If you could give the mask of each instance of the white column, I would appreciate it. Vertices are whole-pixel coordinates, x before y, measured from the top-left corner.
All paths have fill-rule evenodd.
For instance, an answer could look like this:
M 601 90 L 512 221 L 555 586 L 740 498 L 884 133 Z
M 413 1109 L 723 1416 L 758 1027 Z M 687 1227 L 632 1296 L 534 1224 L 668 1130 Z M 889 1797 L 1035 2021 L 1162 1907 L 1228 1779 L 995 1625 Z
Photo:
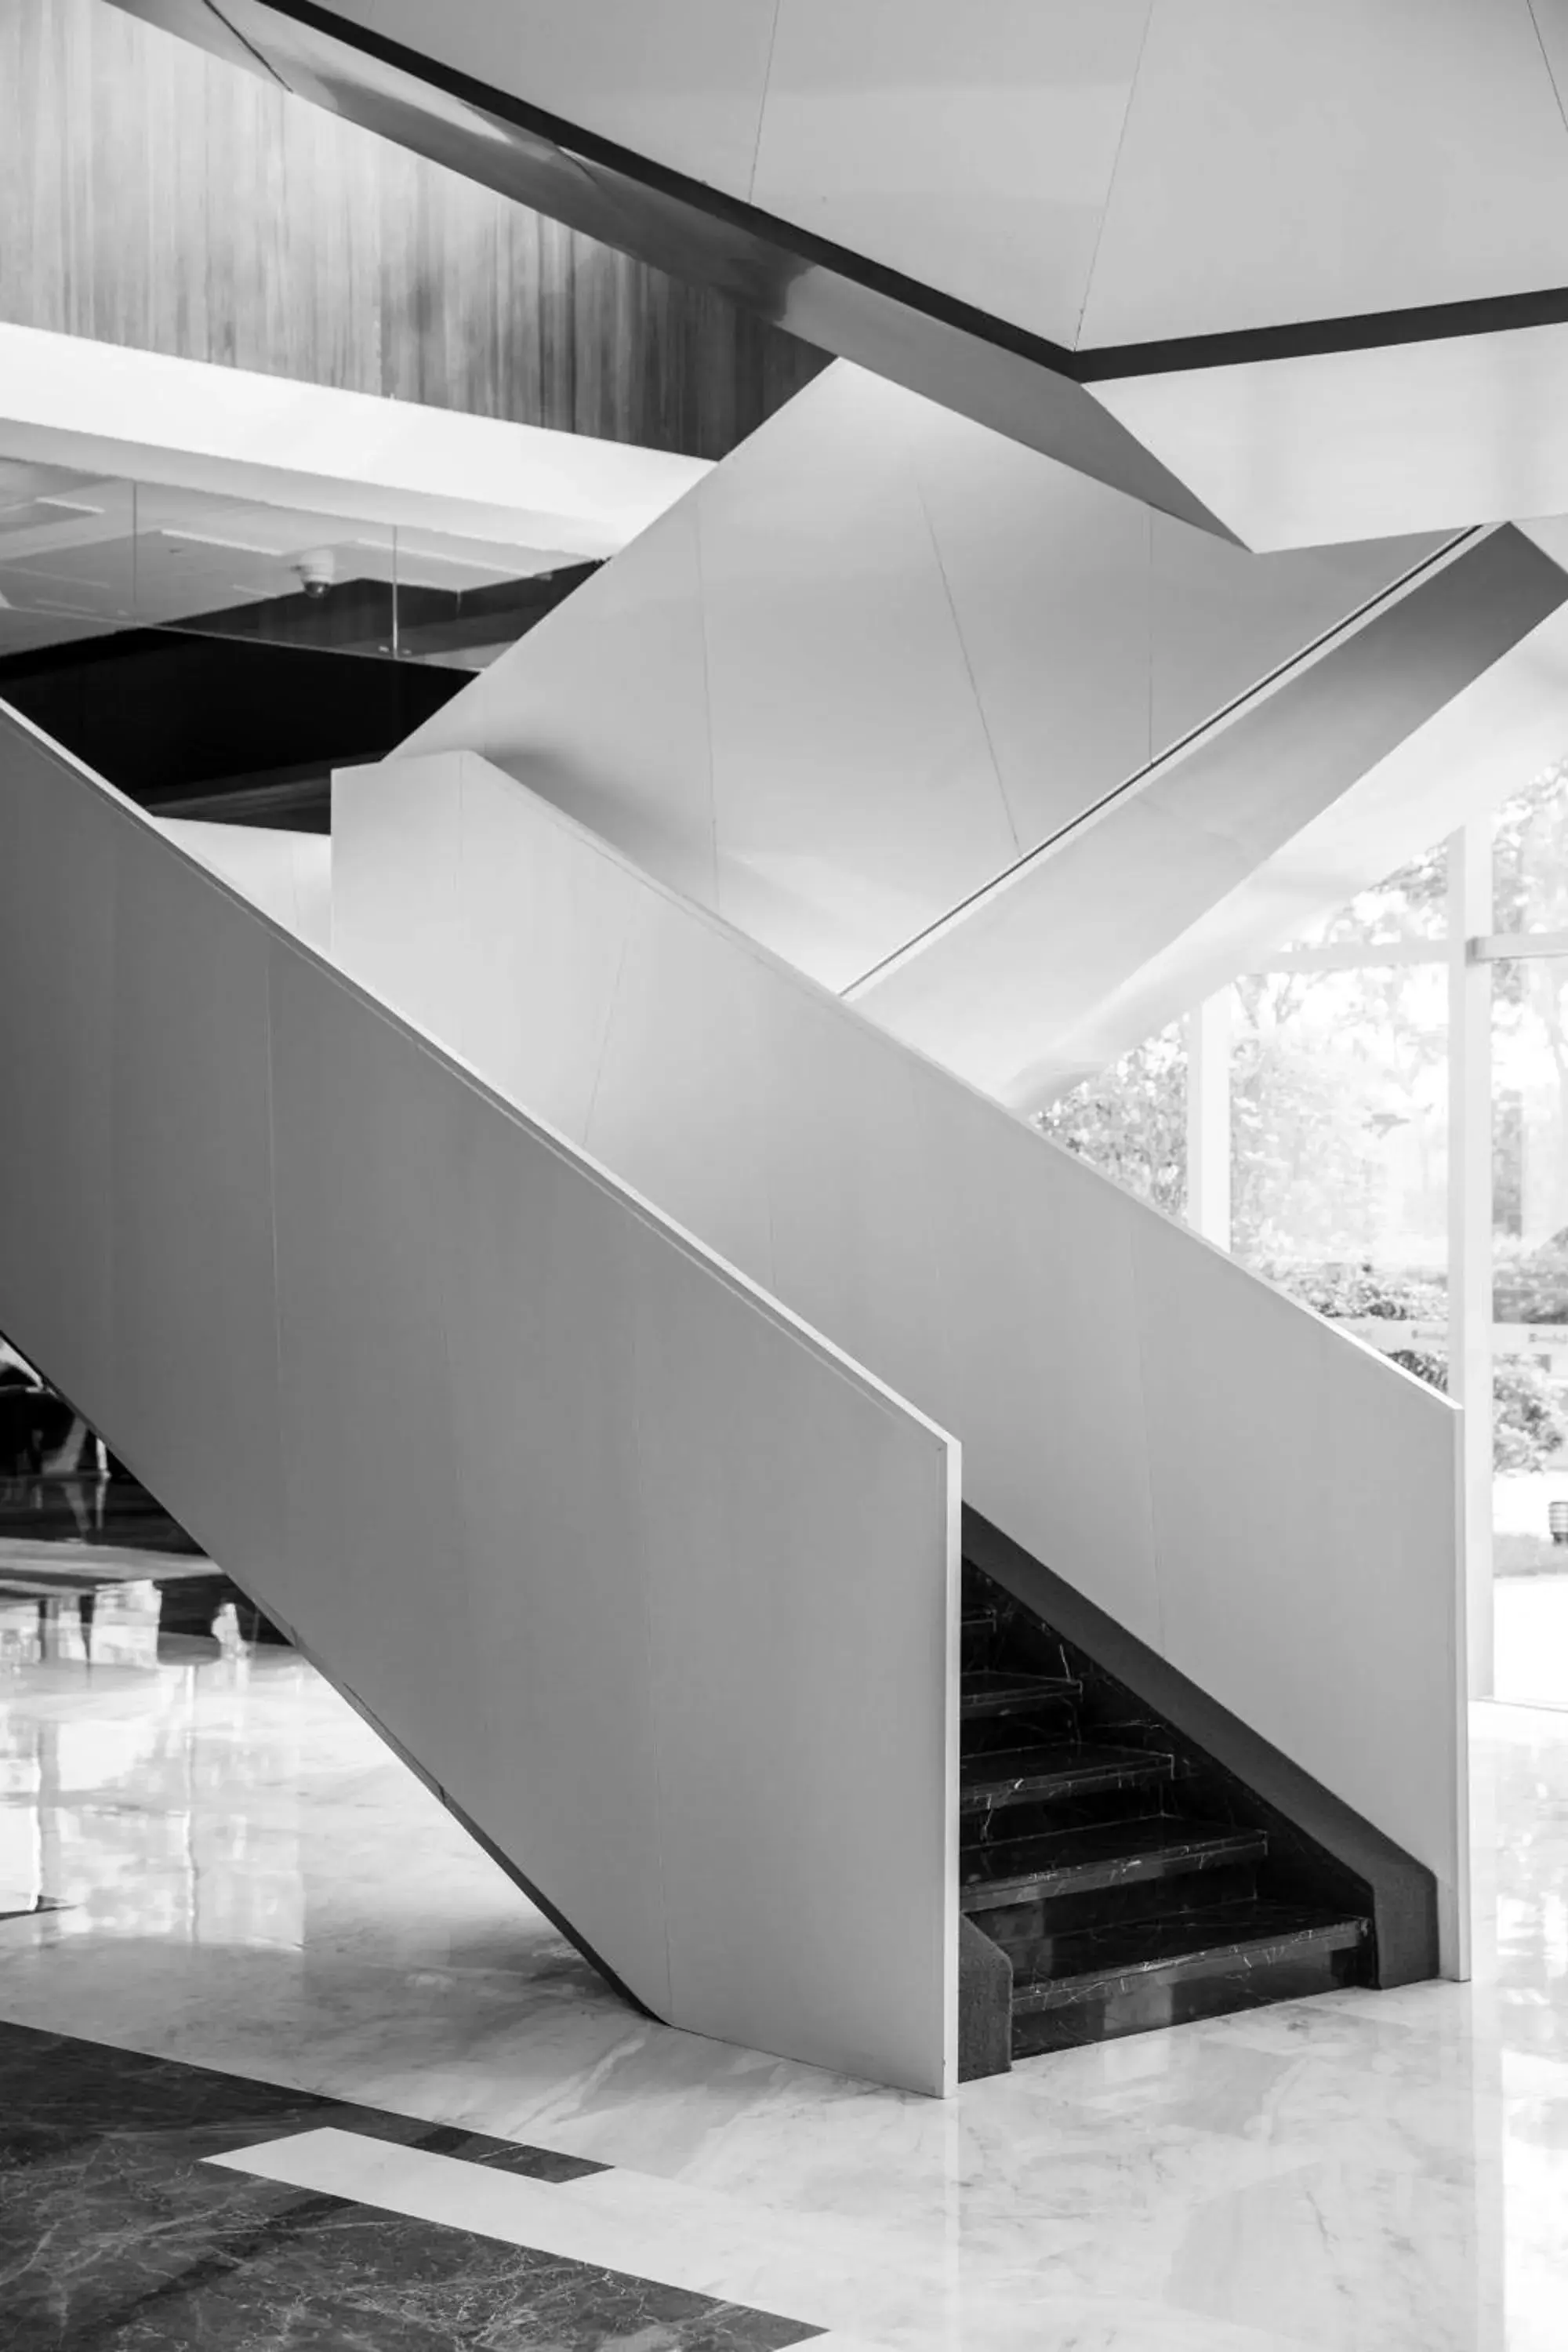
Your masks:
M 1457 832 L 1449 838 L 1449 1179 L 1448 1347 L 1450 1393 L 1464 1408 L 1460 1506 L 1471 1696 L 1489 1696 L 1493 1683 L 1492 1505 L 1492 1202 L 1491 971 L 1489 963 L 1470 960 L 1468 944 L 1492 929 L 1492 852 L 1489 821 L 1482 819 Z
M 1227 988 L 1203 1002 L 1187 1017 L 1187 1222 L 1199 1234 L 1228 1250 L 1231 1244 L 1231 991 Z

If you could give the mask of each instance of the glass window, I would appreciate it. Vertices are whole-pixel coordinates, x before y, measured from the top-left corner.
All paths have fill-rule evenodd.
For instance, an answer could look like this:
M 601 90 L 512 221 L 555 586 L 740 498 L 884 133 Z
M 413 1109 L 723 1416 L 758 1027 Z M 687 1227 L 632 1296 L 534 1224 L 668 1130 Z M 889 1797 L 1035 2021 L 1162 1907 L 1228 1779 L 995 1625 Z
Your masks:
M 1385 1349 L 1391 1338 L 1426 1352 L 1441 1349 L 1447 1268 L 1447 1001 L 1445 966 L 1419 965 L 1247 976 L 1234 990 L 1232 1077 L 1233 1246 L 1238 1257 L 1324 1312 L 1348 1317 Z M 1393 1323 L 1422 1327 L 1393 1333 Z
M 497 657 L 597 567 L 559 551 L 380 523 L 325 511 L 93 474 L 0 457 L 0 660 L 133 627 L 254 640 L 478 671 Z
M 1040 1114 L 1037 1121 L 1043 1131 L 1173 1215 L 1181 1216 L 1185 1210 L 1187 1158 L 1186 1140 L 1187 1062 L 1184 1024 L 1168 1026 L 1102 1072 L 1085 1080 Z
M 1448 855 L 1446 841 L 1403 866 L 1289 942 L 1292 948 L 1383 944 L 1421 940 L 1438 941 L 1446 936 Z
M 1568 760 L 1549 770 L 1498 811 L 1493 822 L 1494 860 L 1494 930 L 1506 933 L 1531 930 L 1562 931 L 1568 929 Z
M 1293 943 L 1342 951 L 1331 970 L 1262 971 L 1242 978 L 1230 992 L 1231 1245 L 1241 1260 L 1440 1387 L 1447 1381 L 1448 858 L 1446 845 L 1410 862 Z M 1568 758 L 1499 808 L 1493 820 L 1495 932 L 1540 935 L 1545 951 L 1492 963 L 1492 1520 L 1497 1579 L 1495 1695 L 1519 1702 L 1568 1706 Z M 1041 1118 L 1046 1130 L 1172 1213 L 1185 1213 L 1187 1074 L 1184 1024 L 1173 1025 L 1065 1097 Z M 1430 942 L 1432 960 L 1393 965 L 1357 961 L 1357 950 L 1398 941 Z
M 1495 1572 L 1500 1580 L 1494 1686 L 1500 1698 L 1568 1703 L 1568 959 L 1534 957 L 1493 966 L 1493 1275 L 1494 1426 L 1492 1516 Z M 1503 837 L 1509 856 L 1539 835 L 1532 815 Z

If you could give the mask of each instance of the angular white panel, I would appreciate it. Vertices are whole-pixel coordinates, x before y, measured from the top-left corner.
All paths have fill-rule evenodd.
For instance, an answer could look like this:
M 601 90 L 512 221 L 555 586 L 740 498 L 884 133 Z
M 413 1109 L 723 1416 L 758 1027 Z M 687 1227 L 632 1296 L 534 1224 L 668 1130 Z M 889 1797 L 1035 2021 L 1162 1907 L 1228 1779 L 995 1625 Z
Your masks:
M 682 2026 L 924 2093 L 952 2087 L 956 2021 L 956 1450 L 940 1431 L 548 1129 L 522 1118 L 21 722 L 0 718 L 0 1001 L 33 1011 L 0 1025 L 0 1094 L 12 1118 L 0 1160 L 0 1328 L 51 1377 L 483 1840 L 625 1986 Z M 846 1811 L 842 1792 L 877 1783 L 877 1806 Z M 761 1656 L 793 1667 L 757 1694 Z
M 1568 113 L 1568 0 L 1528 0 L 1560 103 Z
M 1093 256 L 1151 0 L 989 0 L 984 8 L 959 8 L 945 0 L 780 0 L 752 197 L 756 205 L 930 286 L 1066 345 L 1075 341 Z
M 723 1256 L 772 1288 L 768 1171 L 759 1130 L 760 1101 L 770 1085 L 755 1025 L 756 975 L 737 966 L 723 933 L 691 921 L 688 908 L 659 892 L 629 888 L 618 909 L 622 968 L 594 1079 L 593 1102 L 584 1138 L 585 1148 L 616 1171 L 637 1171 L 632 1181 Z M 549 999 L 570 1008 L 582 952 L 574 947 L 550 977 Z M 515 862 L 519 837 L 495 836 L 490 853 L 502 866 Z M 578 861 L 543 857 L 529 862 L 564 880 Z M 690 1017 L 673 1029 L 667 1019 L 671 988 Z M 524 1104 L 532 1095 L 526 1075 L 520 1072 Z
M 847 989 L 1142 769 L 1191 715 L 1205 716 L 1398 575 L 1425 551 L 1404 542 L 1259 561 L 1183 525 L 1152 527 L 1147 508 L 881 380 L 840 364 L 816 380 L 662 520 L 408 739 L 405 755 L 464 748 L 483 753 L 687 897 L 707 905 L 829 986 Z
M 834 985 L 854 978 L 863 938 L 902 938 L 1007 864 L 1022 845 L 1008 822 L 984 723 L 908 445 L 926 404 L 878 379 L 841 367 L 810 388 L 811 411 L 787 436 L 796 464 L 780 463 L 785 436 L 754 436 L 687 507 L 700 520 L 721 913 Z M 982 435 L 988 450 L 1010 446 Z
M 584 1141 L 612 1005 L 623 982 L 621 940 L 630 892 L 614 858 L 585 861 L 567 883 L 538 866 L 517 867 L 493 856 L 497 797 L 513 788 L 484 761 L 465 757 L 459 761 L 461 864 L 454 879 L 453 913 L 466 925 L 460 943 L 454 940 L 448 967 L 456 975 L 466 960 L 479 984 L 458 992 L 463 1017 L 449 1041 L 464 1058 L 490 1073 L 504 1009 L 506 1027 L 521 1046 L 530 1082 L 529 1099 L 537 1115 L 579 1141 Z M 563 952 L 575 952 L 579 987 L 564 1000 L 552 986 Z M 383 827 L 346 828 L 350 841 L 374 839 Z M 345 894 L 347 907 L 374 903 L 374 889 Z M 365 772 L 364 789 L 374 792 L 374 770 Z
M 320 952 L 330 953 L 331 940 L 331 843 L 329 836 L 252 825 L 170 818 L 154 820 L 161 833 L 237 887 L 258 907 Z
M 910 419 L 917 475 L 962 646 L 1019 844 L 1033 847 L 1079 814 L 1087 802 L 1142 768 L 1153 752 L 1149 684 L 1152 619 L 1149 597 L 1152 513 L 1142 505 L 922 403 Z
M 112 1223 L 108 1176 L 112 1164 L 112 1087 L 117 889 L 113 823 L 94 823 L 71 789 L 76 766 L 6 706 L 0 706 L 0 730 L 18 745 L 0 791 L 0 887 L 7 887 L 4 951 L 12 975 L 0 1020 L 8 1078 L 0 1165 L 0 1234 L 13 1240 L 0 1260 L 0 1328 L 25 1349 L 24 1331 L 47 1328 L 55 1346 L 48 1375 L 89 1419 L 110 1381 L 112 1328 Z M 48 1103 L 52 1116 L 29 1132 L 22 1105 Z M 70 955 L 60 954 L 62 905 L 75 915 Z
M 485 753 L 594 830 L 608 833 L 688 895 L 711 901 L 716 886 L 704 600 L 698 544 L 698 510 L 689 496 L 530 634 L 535 657 L 522 667 L 513 647 L 414 733 L 405 748 L 410 752 L 468 749 Z M 584 593 L 592 597 L 592 626 L 574 607 Z
M 853 994 L 853 1003 L 889 1034 L 941 1062 L 995 1099 L 1026 1109 L 1037 1100 L 1037 1065 L 1078 1023 L 1079 1013 L 1162 950 L 1215 898 L 1223 898 L 1246 880 L 1249 865 L 1233 840 L 1187 821 L 1178 791 L 1163 793 L 1152 785 L 1131 792 L 1033 865 L 1029 865 Z
M 741 1309 L 722 1322 L 675 1280 L 672 1261 L 644 1257 L 631 1346 L 640 1378 L 638 1522 L 648 1546 L 647 1639 L 658 1741 L 659 1811 L 672 2021 L 744 2042 L 761 2040 L 850 2073 L 934 2090 L 910 2063 L 911 2052 L 940 2057 L 951 2082 L 956 2028 L 957 1486 L 948 1575 L 931 1511 L 943 1467 L 933 1437 L 926 1477 L 911 1475 L 906 1420 L 848 1379 L 778 1381 L 772 1332 Z M 860 1759 L 864 1827 L 846 1840 L 845 1730 L 851 1727 Z M 905 1776 L 887 1822 L 882 1799 L 892 1769 Z M 842 1882 L 850 1848 L 859 1885 L 846 1907 Z M 825 2031 L 822 1978 L 837 1988 L 830 2024 Z M 902 1574 L 889 1611 L 887 1577 Z
M 1135 83 L 1083 315 L 1083 342 L 1090 347 L 1380 311 L 1568 283 L 1568 134 L 1526 0 L 1310 0 L 1310 6 L 1257 0 L 1156 0 Z
M 615 857 L 584 858 L 568 876 L 534 863 L 498 858 L 495 845 L 515 786 L 489 763 L 468 754 L 432 756 L 337 772 L 333 779 L 334 872 L 333 961 L 371 987 L 416 934 L 430 977 L 420 1024 L 437 1041 L 574 1140 L 584 1143 L 611 1006 L 622 982 L 626 920 L 633 895 Z M 554 985 L 563 955 L 573 955 L 575 985 L 567 998 Z M 425 857 L 410 862 L 406 845 L 417 838 Z
M 434 20 L 427 0 L 333 0 L 335 16 L 439 60 L 496 90 L 508 93 L 701 181 L 744 195 L 755 156 L 759 112 L 773 26 L 775 0 L 470 0 L 443 7 Z
M 1151 730 L 1156 755 L 1252 688 L 1415 566 L 1437 543 L 1430 537 L 1376 541 L 1259 557 L 1158 513 L 1150 514 L 1152 550 Z
M 1462 1883 L 1457 1864 L 1468 1841 L 1464 1799 L 1465 1742 L 1457 1737 L 1440 1761 L 1431 1747 L 1432 1727 L 1453 1717 L 1458 1686 L 1453 1410 L 1437 1410 L 1422 1385 L 1163 1219 L 1145 1217 L 1134 1228 L 1138 1344 L 1149 1412 L 1149 1477 L 1160 1547 L 1159 1581 L 1168 1656 L 1215 1697 L 1245 1717 L 1254 1706 L 1259 1656 L 1274 1660 L 1268 1735 L 1289 1755 L 1310 1745 L 1338 1756 L 1336 1791 L 1408 1850 L 1441 1848 L 1456 1860 L 1442 1880 L 1441 1929 L 1446 1969 L 1464 1970 Z M 1320 1676 L 1310 1664 L 1326 1618 L 1355 1631 L 1354 1639 L 1386 1663 L 1375 1690 L 1358 1675 Z M 1230 1433 L 1222 1475 L 1205 1450 L 1216 1423 Z M 1281 1451 L 1272 1434 L 1282 1420 L 1296 1430 L 1296 1444 Z M 1202 1384 L 1194 1379 L 1194 1335 L 1205 1332 Z
M 552 934 L 553 974 L 535 952 L 530 981 L 571 1024 L 577 998 L 598 1007 L 596 960 L 618 944 L 622 974 L 595 1067 L 589 1143 L 620 1175 L 963 1436 L 967 1500 L 1456 1886 L 1458 1684 L 1438 1686 L 1426 1664 L 1395 1713 L 1403 1750 L 1391 1805 L 1384 1805 L 1381 1691 L 1405 1666 L 1399 1612 L 1418 1613 L 1424 1662 L 1450 1654 L 1457 1637 L 1452 1408 L 1401 1381 L 1393 1425 L 1361 1382 L 1398 1376 L 836 999 L 761 947 L 617 859 L 626 900 L 595 890 L 599 917 L 621 925 L 617 941 Z M 350 825 L 384 829 L 383 858 L 405 862 L 404 920 L 364 976 L 416 1023 L 451 996 L 408 887 L 443 868 L 437 840 L 449 804 L 437 788 L 397 808 L 363 791 L 343 812 Z M 485 865 L 568 898 L 612 853 L 512 781 L 500 777 L 486 807 Z M 503 1067 L 525 1106 L 539 1033 L 531 1008 L 486 996 L 479 1017 L 494 1078 Z M 695 1459 L 660 1431 L 655 1450 L 670 1481 L 700 1496 L 712 1454 L 729 1449 L 728 1403 L 715 1402 L 713 1442 Z M 1168 838 L 1130 864 L 1158 907 L 1167 867 L 1182 864 L 1180 819 L 1151 798 L 1141 820 Z M 1117 879 L 1117 838 L 1107 826 L 1108 866 L 1082 894 L 1073 952 L 1087 952 Z M 798 1633 L 786 1593 L 755 1622 L 770 1654 L 793 1659 Z M 1289 1544 L 1261 1542 L 1258 1515 L 1275 1494 L 1292 1522 Z M 1394 1574 L 1398 1606 L 1359 1606 L 1357 1585 Z M 489 992 L 482 951 L 461 952 L 462 985 Z M 1335 1559 L 1312 1580 L 1301 1565 L 1331 1541 Z M 348 854 L 343 877 L 374 877 L 376 861 Z M 1410 1530 L 1392 1554 L 1384 1535 L 1403 1507 Z M 1347 1708 L 1362 1724 L 1353 1756 L 1341 1735 Z M 1239 1477 L 1247 1507 L 1227 1520 L 1225 1497 Z M 458 932 L 479 926 L 478 902 L 465 897 Z M 1341 1505 L 1346 1491 L 1368 1501 L 1362 1517 Z
M 416 921 L 426 940 L 433 975 L 451 974 L 468 942 L 460 914 L 458 879 L 462 860 L 461 795 L 462 761 L 439 763 L 408 762 L 405 772 L 370 767 L 335 772 L 332 780 L 333 874 L 332 957 L 341 969 L 358 980 L 396 945 Z M 438 1000 L 432 1000 L 426 1026 L 450 1052 L 465 1053 L 464 1016 L 472 994 L 449 978 Z M 403 820 L 415 817 L 427 804 L 438 811 L 439 829 L 433 828 L 426 866 L 415 877 L 392 848 Z M 369 791 L 378 796 L 381 822 L 371 827 L 344 821 L 345 804 Z
M 160 1475 L 177 1465 L 179 1520 L 241 1578 L 273 1572 L 283 1544 L 277 1338 L 270 1316 L 254 1311 L 270 1294 L 274 1273 L 268 1106 L 268 934 L 172 855 L 153 828 L 122 820 L 117 852 L 117 916 L 110 1100 L 110 1276 L 115 1328 L 109 1367 L 115 1445 L 167 1503 Z M 175 1146 L 199 1135 L 201 1147 L 183 1162 Z
M 1131 1205 L 1117 1189 L 1000 1108 L 921 1065 L 924 1148 L 942 1181 L 932 1245 L 943 1268 L 955 1404 L 974 1436 L 966 1449 L 966 1492 L 978 1508 L 1156 1650 L 1167 1637 L 1159 1577 L 1161 1532 L 1151 1513 L 1145 1472 L 1147 1410 L 1134 1348 L 1138 1309 L 1131 1281 Z M 1265 1702 L 1260 1682 L 1251 1719 L 1261 1727 Z M 1214 1461 L 1214 1433 L 1204 1456 Z
M 1547 325 L 1127 377 L 1093 385 L 1094 396 L 1255 550 L 1282 550 L 1559 513 L 1568 509 L 1568 325 Z

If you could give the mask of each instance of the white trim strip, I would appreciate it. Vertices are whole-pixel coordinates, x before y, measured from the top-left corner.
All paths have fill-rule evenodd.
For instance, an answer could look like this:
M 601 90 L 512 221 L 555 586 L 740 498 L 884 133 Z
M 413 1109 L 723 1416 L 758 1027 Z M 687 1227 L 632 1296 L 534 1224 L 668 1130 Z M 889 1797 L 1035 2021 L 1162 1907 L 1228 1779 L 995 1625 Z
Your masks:
M 1526 932 L 1475 936 L 1467 942 L 1467 958 L 1473 962 L 1568 956 L 1568 931 Z
M 1447 942 L 1440 939 L 1375 942 L 1347 942 L 1279 951 L 1252 969 L 1258 974 L 1282 972 L 1324 972 L 1369 967 L 1441 965 L 1447 961 Z

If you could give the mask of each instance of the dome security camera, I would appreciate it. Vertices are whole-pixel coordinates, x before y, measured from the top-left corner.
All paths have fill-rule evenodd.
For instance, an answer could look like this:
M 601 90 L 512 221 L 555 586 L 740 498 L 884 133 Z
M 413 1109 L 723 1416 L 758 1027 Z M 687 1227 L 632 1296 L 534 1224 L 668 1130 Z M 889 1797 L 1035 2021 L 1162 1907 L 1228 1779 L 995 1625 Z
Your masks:
M 331 550 L 321 550 L 304 554 L 295 562 L 293 568 L 300 579 L 305 594 L 312 600 L 319 600 L 324 597 L 335 580 L 335 560 Z

